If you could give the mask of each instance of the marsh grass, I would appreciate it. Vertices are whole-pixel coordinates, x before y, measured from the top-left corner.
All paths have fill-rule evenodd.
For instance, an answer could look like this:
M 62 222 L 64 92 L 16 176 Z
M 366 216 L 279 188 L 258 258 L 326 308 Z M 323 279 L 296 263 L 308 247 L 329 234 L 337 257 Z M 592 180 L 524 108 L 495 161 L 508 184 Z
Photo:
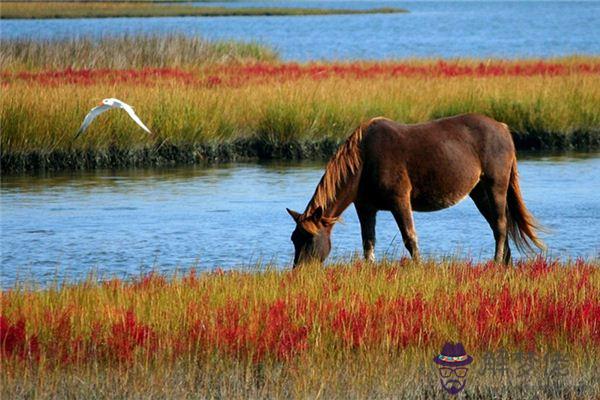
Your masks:
M 3 41 L 0 47 L 0 82 L 3 94 L 0 98 L 0 158 L 3 171 L 50 169 L 140 166 L 248 159 L 328 158 L 361 121 L 377 116 L 385 116 L 402 123 L 415 123 L 468 112 L 485 114 L 509 125 L 518 150 L 593 150 L 600 147 L 600 63 L 597 57 L 572 57 L 548 60 L 420 60 L 294 64 L 278 62 L 274 50 L 254 43 L 216 42 L 175 35 L 171 36 L 131 36 L 97 39 L 86 38 L 48 41 L 18 40 Z M 87 112 L 100 100 L 109 97 L 116 97 L 132 105 L 156 136 L 148 137 L 123 113 L 113 110 L 98 117 L 84 136 L 75 141 L 73 136 Z
M 266 46 L 253 42 L 225 41 L 211 41 L 200 38 L 173 34 L 164 36 L 141 35 L 94 38 L 75 38 L 44 40 L 20 39 L 2 41 L 0 48 L 0 69 L 12 71 L 82 69 L 124 69 L 152 67 L 161 68 L 192 68 L 210 64 L 260 62 L 272 62 L 278 59 L 277 52 Z
M 400 8 L 375 8 L 362 10 L 346 9 L 303 8 L 243 7 L 235 8 L 204 6 L 200 7 L 196 6 L 179 4 L 159 4 L 155 2 L 117 2 L 103 1 L 91 2 L 45 2 L 41 4 L 32 2 L 2 2 L 0 15 L 0 19 L 84 18 L 137 17 L 166 17 L 189 16 L 217 17 L 224 16 L 295 16 L 318 15 L 404 13 L 408 11 Z
M 403 362 L 396 357 L 357 354 L 330 360 L 305 360 L 302 364 L 288 365 L 269 364 L 258 367 L 241 363 L 228 363 L 215 361 L 208 365 L 195 363 L 193 359 L 168 364 L 145 366 L 138 364 L 126 367 L 92 366 L 44 370 L 39 372 L 21 369 L 17 374 L 4 372 L 0 394 L 3 398 L 18 399 L 81 399 L 149 398 L 194 399 L 220 398 L 229 399 L 278 399 L 301 398 L 350 399 L 398 399 L 417 400 L 446 399 L 450 396 L 442 391 L 434 370 L 429 369 L 432 357 L 419 356 L 420 364 L 412 360 Z M 566 399 L 593 400 L 598 398 L 600 391 L 593 360 L 587 360 L 589 366 L 568 371 L 563 377 L 550 379 L 534 374 L 529 380 L 484 376 L 476 369 L 470 369 L 463 396 L 473 399 L 491 399 L 506 398 L 517 399 L 562 400 Z M 508 363 L 508 371 L 518 371 L 518 364 Z
M 475 360 L 470 369 L 466 392 L 469 398 L 595 399 L 600 393 L 600 384 L 597 378 L 600 316 L 600 266 L 596 260 L 562 262 L 540 259 L 519 262 L 512 268 L 447 259 L 416 264 L 404 259 L 371 265 L 354 260 L 322 268 L 311 264 L 297 270 L 213 271 L 199 274 L 191 272 L 172 278 L 151 274 L 129 281 L 91 279 L 33 290 L 22 284 L 2 292 L 0 382 L 2 398 L 142 398 L 157 397 L 182 398 L 396 398 L 421 399 L 443 398 L 432 360 L 446 340 L 461 341 Z M 505 353 L 506 373 L 485 372 L 485 357 Z M 518 352 L 532 352 L 536 359 L 527 377 L 519 376 Z M 565 363 L 559 374 L 546 374 L 556 366 L 545 357 L 559 351 Z
M 110 76 L 80 80 L 79 74 L 69 72 L 55 81 L 52 73 L 34 79 L 5 76 L 0 104 L 2 169 L 7 170 L 82 168 L 224 161 L 246 158 L 285 158 L 328 157 L 361 121 L 382 115 L 403 123 L 415 123 L 466 112 L 483 113 L 509 125 L 518 149 L 591 150 L 600 147 L 600 76 L 593 74 L 572 74 L 561 76 L 438 77 L 410 76 L 359 78 L 334 76 L 323 79 L 304 77 L 287 81 L 269 77 L 236 85 L 212 84 L 213 74 L 208 68 L 161 76 L 155 71 L 139 71 L 140 77 L 128 78 L 139 72 L 127 72 L 113 81 Z M 73 136 L 87 113 L 101 98 L 116 97 L 134 106 L 139 116 L 156 135 L 150 138 L 134 124 L 125 113 L 115 110 L 107 112 L 96 119 L 84 136 L 74 141 Z

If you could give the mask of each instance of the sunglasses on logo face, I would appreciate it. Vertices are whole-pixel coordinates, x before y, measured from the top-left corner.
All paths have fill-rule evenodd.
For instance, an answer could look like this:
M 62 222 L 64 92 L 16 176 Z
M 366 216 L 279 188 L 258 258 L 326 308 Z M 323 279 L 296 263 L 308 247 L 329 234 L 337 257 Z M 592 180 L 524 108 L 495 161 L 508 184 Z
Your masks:
M 454 374 L 458 377 L 465 377 L 467 373 L 468 369 L 466 368 L 454 368 L 444 367 L 439 369 L 441 377 L 447 378 Z

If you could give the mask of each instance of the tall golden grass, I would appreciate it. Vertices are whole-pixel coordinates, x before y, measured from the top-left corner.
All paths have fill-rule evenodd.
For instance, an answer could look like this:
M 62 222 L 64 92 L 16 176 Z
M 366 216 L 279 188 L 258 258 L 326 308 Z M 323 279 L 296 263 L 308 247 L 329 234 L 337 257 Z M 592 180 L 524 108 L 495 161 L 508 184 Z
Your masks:
M 134 149 L 152 146 L 154 140 L 147 136 L 123 113 L 111 111 L 100 116 L 80 140 L 74 141 L 73 136 L 87 112 L 103 98 L 116 97 L 134 106 L 142 119 L 158 136 L 158 140 L 180 145 L 195 143 L 221 143 L 242 138 L 255 138 L 272 143 L 299 140 L 344 139 L 363 119 L 383 115 L 404 123 L 414 123 L 465 112 L 483 113 L 508 124 L 517 138 L 538 140 L 542 147 L 569 147 L 577 133 L 587 133 L 597 142 L 600 129 L 600 77 L 595 75 L 541 76 L 524 77 L 512 76 L 478 78 L 468 77 L 383 77 L 368 79 L 329 78 L 324 80 L 302 79 L 284 82 L 270 81 L 234 86 L 211 86 L 208 74 L 201 75 L 197 83 L 185 83 L 185 76 L 163 79 L 150 72 L 142 84 L 117 81 L 80 84 L 47 83 L 5 78 L 0 105 L 0 116 L 2 123 L 2 154 L 36 151 L 42 153 L 75 149 L 103 150 L 111 146 L 123 149 Z
M 404 123 L 415 123 L 441 117 L 470 112 L 486 114 L 510 125 L 518 149 L 594 149 L 600 147 L 600 60 L 596 57 L 575 57 L 547 60 L 420 60 L 299 64 L 278 62 L 276 52 L 255 43 L 215 42 L 181 36 L 131 36 L 95 40 L 86 38 L 48 41 L 18 40 L 3 41 L 0 47 L 0 82 L 3 94 L 0 99 L 0 154 L 3 170 L 23 170 L 39 168 L 86 168 L 152 164 L 165 162 L 196 162 L 211 158 L 223 160 L 238 156 L 261 157 L 305 157 L 317 154 L 326 156 L 364 119 L 382 115 Z M 116 97 L 134 106 L 141 117 L 156 135 L 151 138 L 142 134 L 125 114 L 114 111 L 101 115 L 81 139 L 74 141 L 72 136 L 87 113 L 101 98 Z
M 36 290 L 23 284 L 2 292 L 0 330 L 2 356 L 0 377 L 2 398 L 78 398 L 167 397 L 171 398 L 390 397 L 421 399 L 443 396 L 432 360 L 446 341 L 461 341 L 473 359 L 465 392 L 469 398 L 597 398 L 600 392 L 597 370 L 600 345 L 600 266 L 597 261 L 559 262 L 537 258 L 508 268 L 491 264 L 474 265 L 459 261 L 427 261 L 418 265 L 406 260 L 371 265 L 356 261 L 325 268 L 310 265 L 294 271 L 215 271 L 199 274 L 191 272 L 173 279 L 151 274 L 129 282 L 115 279 L 56 285 Z M 528 373 L 524 375 L 519 355 L 531 357 Z M 493 365 L 485 361 L 489 356 L 499 357 Z M 489 370 L 506 364 L 506 372 Z

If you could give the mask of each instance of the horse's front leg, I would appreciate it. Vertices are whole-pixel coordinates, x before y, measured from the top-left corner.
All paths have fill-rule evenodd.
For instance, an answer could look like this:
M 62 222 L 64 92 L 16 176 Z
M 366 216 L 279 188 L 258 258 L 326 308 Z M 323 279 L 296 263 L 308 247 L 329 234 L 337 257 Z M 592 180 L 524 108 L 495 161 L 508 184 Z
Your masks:
M 405 246 L 411 255 L 412 259 L 417 262 L 420 260 L 417 237 L 414 227 L 411 204 L 409 199 L 402 199 L 397 202 L 391 211 L 396 221 L 402 236 Z
M 373 208 L 366 206 L 355 204 L 355 206 L 361 227 L 361 231 L 364 255 L 365 260 L 372 262 L 375 262 L 375 255 L 374 251 L 375 245 L 375 234 L 376 216 L 377 210 Z

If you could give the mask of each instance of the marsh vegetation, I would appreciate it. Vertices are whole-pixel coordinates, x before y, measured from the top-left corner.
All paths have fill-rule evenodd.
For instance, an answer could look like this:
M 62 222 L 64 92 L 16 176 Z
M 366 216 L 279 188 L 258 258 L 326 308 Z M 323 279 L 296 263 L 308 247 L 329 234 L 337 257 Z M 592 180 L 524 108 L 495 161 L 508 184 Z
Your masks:
M 595 57 L 575 57 L 546 60 L 410 60 L 379 62 L 289 63 L 278 61 L 276 52 L 254 43 L 212 42 L 175 36 L 171 37 L 126 37 L 105 39 L 99 42 L 86 39 L 41 42 L 23 40 L 3 43 L 0 59 L 3 90 L 0 114 L 2 121 L 2 169 L 9 170 L 83 168 L 281 158 L 287 159 L 328 157 L 361 121 L 380 115 L 405 123 L 415 123 L 467 112 L 483 113 L 509 125 L 518 149 L 591 150 L 600 147 L 600 61 Z M 134 106 L 139 115 L 158 136 L 152 138 L 144 135 L 125 117 L 116 113 L 107 113 L 96 120 L 84 137 L 73 142 L 73 135 L 86 114 L 101 98 L 116 97 Z
M 559 262 L 541 259 L 520 262 L 510 268 L 456 261 L 427 261 L 418 265 L 404 259 L 371 265 L 356 261 L 325 268 L 309 265 L 294 271 L 214 271 L 198 274 L 192 271 L 171 279 L 152 273 L 131 281 L 90 279 L 80 283 L 60 284 L 34 291 L 24 282 L 1 294 L 2 395 L 13 398 L 91 397 L 100 398 L 161 396 L 183 398 L 227 397 L 234 398 L 314 397 L 387 397 L 426 398 L 443 395 L 431 360 L 446 340 L 461 341 L 476 361 L 470 372 L 466 393 L 476 399 L 494 396 L 535 396 L 542 399 L 575 398 L 592 399 L 600 394 L 596 368 L 600 341 L 599 264 L 595 261 Z M 507 373 L 499 377 L 483 367 L 490 354 L 506 357 Z M 533 354 L 529 379 L 518 375 L 520 361 L 515 354 Z M 546 375 L 555 367 L 548 355 L 561 354 L 561 375 Z

